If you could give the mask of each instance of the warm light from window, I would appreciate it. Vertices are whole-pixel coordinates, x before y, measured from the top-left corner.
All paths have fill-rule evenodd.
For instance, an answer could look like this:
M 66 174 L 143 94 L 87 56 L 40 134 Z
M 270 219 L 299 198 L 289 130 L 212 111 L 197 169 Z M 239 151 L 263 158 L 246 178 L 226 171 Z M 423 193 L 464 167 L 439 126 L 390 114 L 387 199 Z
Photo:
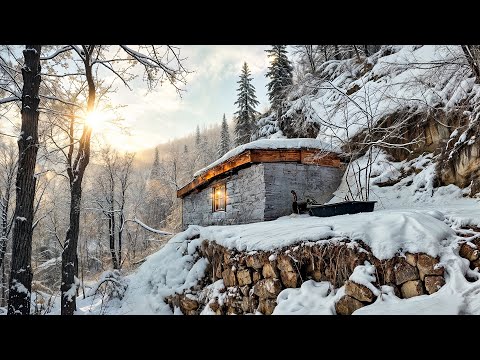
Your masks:
M 214 212 L 221 211 L 225 211 L 226 201 L 226 188 L 225 184 L 221 184 L 223 185 L 218 185 L 213 188 L 213 194 L 212 211 Z

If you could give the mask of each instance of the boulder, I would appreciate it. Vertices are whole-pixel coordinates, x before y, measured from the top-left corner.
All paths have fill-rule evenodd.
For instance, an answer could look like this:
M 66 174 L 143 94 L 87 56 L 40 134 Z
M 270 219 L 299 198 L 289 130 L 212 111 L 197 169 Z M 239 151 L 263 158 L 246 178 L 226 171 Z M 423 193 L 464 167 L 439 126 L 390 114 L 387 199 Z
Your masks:
M 224 312 L 221 307 L 215 311 L 215 315 L 224 315 Z
M 262 298 L 268 298 L 275 299 L 282 289 L 281 281 L 277 279 L 268 278 L 270 279 L 264 279 L 257 282 L 254 287 L 254 294 Z
M 239 313 L 237 309 L 235 307 L 231 306 L 229 306 L 227 310 L 227 315 L 237 315 Z
M 476 268 L 479 268 L 480 270 L 480 259 L 479 259 L 477 260 L 476 260 L 472 262 L 471 263 L 471 267 L 473 268 L 472 270 Z
M 444 272 L 443 267 L 437 267 L 439 260 L 426 254 L 418 254 L 417 266 L 418 270 L 419 270 L 420 278 L 423 282 L 425 275 L 434 275 L 443 276 Z
M 254 313 L 258 305 L 258 301 L 255 298 L 246 296 L 244 297 L 243 298 L 241 304 L 241 308 L 244 313 Z
M 247 267 L 246 264 L 246 255 L 244 253 L 240 253 L 236 258 L 237 263 L 241 269 L 245 269 Z
M 201 244 L 200 248 L 200 252 L 203 257 L 207 257 L 207 258 L 211 256 L 211 254 L 209 254 L 209 245 L 208 241 L 203 241 Z
M 395 258 L 386 261 L 379 269 L 383 270 L 383 282 L 387 284 L 394 283 L 392 284 L 396 283 L 395 274 L 395 270 L 394 270 L 396 262 Z
M 248 285 L 252 283 L 251 275 L 250 274 L 250 270 L 246 269 L 242 270 L 237 271 L 237 277 L 238 285 L 241 286 Z
M 224 266 L 228 266 L 232 264 L 232 254 L 227 250 L 226 249 L 223 253 L 223 262 Z
M 218 261 L 214 262 L 214 268 L 213 270 L 214 274 L 214 278 L 213 280 L 215 281 L 221 278 L 222 278 L 222 266 L 221 261 Z
M 280 275 L 283 285 L 287 288 L 295 288 L 297 287 L 298 277 L 297 273 L 292 271 L 280 271 Z
M 401 258 L 400 258 L 397 264 L 394 266 L 395 282 L 398 286 L 408 281 L 415 280 L 419 279 L 419 274 L 417 268 L 409 264 L 405 259 Z
M 425 276 L 425 287 L 428 293 L 428 294 L 432 294 L 438 291 L 445 283 L 443 276 Z
M 459 253 L 461 257 L 465 258 L 472 262 L 476 260 L 480 257 L 480 253 L 478 249 L 475 249 L 467 244 L 468 243 L 465 243 L 461 245 Z
M 220 304 L 216 301 L 214 301 L 210 303 L 209 306 L 212 311 L 217 312 L 217 311 L 220 307 Z
M 182 296 L 180 299 L 180 306 L 181 310 L 185 313 L 190 311 L 198 309 L 199 305 L 197 301 L 193 299 L 191 299 L 186 296 Z
M 262 298 L 259 301 L 258 307 L 258 311 L 259 311 L 265 315 L 271 315 L 273 312 L 276 306 L 277 305 L 275 300 Z
M 226 268 L 222 273 L 222 277 L 224 282 L 224 286 L 226 287 L 235 286 L 237 283 L 235 273 L 231 268 Z
M 477 249 L 480 249 L 480 238 L 475 238 L 477 239 L 474 239 L 471 241 L 476 247 L 477 245 Z
M 292 272 L 295 270 L 293 265 L 292 264 L 292 259 L 287 255 L 282 254 L 277 257 L 277 266 L 279 270 L 288 272 Z
M 364 304 L 351 296 L 345 295 L 335 304 L 335 309 L 337 314 L 342 315 L 350 315 L 355 311 L 364 306 Z
M 406 259 L 407 263 L 415 267 L 417 264 L 418 254 L 406 253 Z
M 360 284 L 358 284 L 352 281 L 348 280 L 345 284 L 345 294 L 354 298 L 360 301 L 372 303 L 375 298 L 375 296 L 371 290 L 365 286 Z
M 409 298 L 421 295 L 425 294 L 424 293 L 424 291 L 422 281 L 418 280 L 412 280 L 405 282 L 401 287 L 401 291 L 403 298 Z
M 314 280 L 318 282 L 323 280 L 323 275 L 322 273 L 318 268 L 311 273 L 309 274 L 313 279 Z
M 279 278 L 279 272 L 276 267 L 275 265 L 270 262 L 266 262 L 268 263 L 265 263 L 262 270 L 262 274 L 264 278 Z
M 245 260 L 246 264 L 246 266 L 256 269 L 261 269 L 266 261 L 268 260 L 266 255 L 263 253 L 257 253 L 248 255 L 247 256 Z
M 257 271 L 253 271 L 252 278 L 253 283 L 256 283 L 257 282 L 262 278 L 260 273 Z
M 250 287 L 249 285 L 245 285 L 240 287 L 240 291 L 242 294 L 242 295 L 246 297 L 249 296 Z

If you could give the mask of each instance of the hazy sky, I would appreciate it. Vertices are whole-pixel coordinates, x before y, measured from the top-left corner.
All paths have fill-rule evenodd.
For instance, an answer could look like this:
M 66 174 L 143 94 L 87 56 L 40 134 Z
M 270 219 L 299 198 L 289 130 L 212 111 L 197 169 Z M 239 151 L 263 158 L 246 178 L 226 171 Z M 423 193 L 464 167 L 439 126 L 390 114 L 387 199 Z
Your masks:
M 256 110 L 264 111 L 268 105 L 266 86 L 267 80 L 265 76 L 269 62 L 265 50 L 270 46 L 220 45 L 186 45 L 180 46 L 182 57 L 187 57 L 185 64 L 186 68 L 194 72 L 188 75 L 185 91 L 180 99 L 173 87 L 166 83 L 162 86 L 158 86 L 154 91 L 147 93 L 147 85 L 139 80 L 134 82 L 131 91 L 120 85 L 117 93 L 111 96 L 113 103 L 129 105 L 120 111 L 130 129 L 131 136 L 109 133 L 107 140 L 120 149 L 129 150 L 141 150 L 193 132 L 198 124 L 202 126 L 221 122 L 224 112 L 229 121 L 236 110 L 237 84 L 243 62 L 247 62 L 251 71 L 259 105 Z

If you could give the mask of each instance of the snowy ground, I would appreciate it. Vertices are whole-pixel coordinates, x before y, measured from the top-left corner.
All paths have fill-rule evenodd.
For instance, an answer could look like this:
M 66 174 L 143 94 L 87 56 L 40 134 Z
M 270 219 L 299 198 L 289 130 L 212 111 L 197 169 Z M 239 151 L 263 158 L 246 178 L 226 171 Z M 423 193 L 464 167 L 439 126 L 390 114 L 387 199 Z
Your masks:
M 407 222 L 403 219 L 394 225 L 395 229 L 386 229 L 384 239 L 388 238 L 389 231 L 397 235 L 402 240 L 406 234 L 401 233 L 408 228 L 411 232 L 424 231 L 435 238 L 435 232 L 428 229 L 430 225 L 435 225 L 434 221 L 426 221 L 423 217 L 429 214 L 440 220 L 443 214 L 442 226 L 435 231 L 441 230 L 444 224 L 454 230 L 471 225 L 480 227 L 480 200 L 463 197 L 470 189 L 463 190 L 453 185 L 437 188 L 433 188 L 434 176 L 434 167 L 431 154 L 427 154 L 412 161 L 390 162 L 385 154 L 379 153 L 373 167 L 370 182 L 372 186 L 370 200 L 377 200 L 376 210 L 371 216 L 379 215 L 377 221 L 382 222 L 389 219 L 382 218 L 381 213 L 396 214 L 402 208 L 414 213 L 420 213 L 416 224 Z M 357 310 L 353 315 L 378 314 L 480 314 L 480 281 L 468 282 L 463 274 L 472 272 L 468 267 L 468 261 L 458 256 L 457 236 L 453 236 L 452 240 L 437 242 L 419 237 L 416 241 L 425 245 L 425 240 L 432 245 L 436 244 L 440 259 L 446 270 L 446 285 L 433 295 L 425 295 L 407 299 L 401 299 L 395 296 L 386 286 L 374 304 Z M 343 287 L 336 292 L 328 291 L 330 284 L 326 282 L 318 283 L 309 281 L 304 283 L 300 289 L 288 289 L 279 294 L 277 307 L 274 314 L 335 314 L 334 305 L 344 294 Z M 346 182 L 343 181 L 331 202 L 343 201 L 347 192 Z M 401 179 L 393 186 L 378 187 L 374 184 Z M 419 173 L 406 176 L 402 175 L 408 168 L 413 168 Z M 349 217 L 358 218 L 369 214 L 357 214 Z M 372 233 L 376 231 L 368 227 L 367 232 Z M 342 216 L 331 218 L 336 218 L 342 222 Z M 413 232 L 408 236 L 412 240 Z
M 161 250 L 151 256 L 133 273 L 123 278 L 124 284 L 128 286 L 121 300 L 114 299 L 104 303 L 100 294 L 78 299 L 78 314 L 173 314 L 163 298 L 176 292 L 180 293 L 194 285 L 203 277 L 207 261 L 196 254 L 196 249 L 204 239 L 214 240 L 225 247 L 248 251 L 262 250 L 269 251 L 304 241 L 328 241 L 348 237 L 353 240 L 360 239 L 370 246 L 374 255 L 380 259 L 388 258 L 399 252 L 423 252 L 439 257 L 446 271 L 445 277 L 446 283 L 436 294 L 406 299 L 397 298 L 390 287 L 384 286 L 375 303 L 358 310 L 353 314 L 480 314 L 480 280 L 470 282 L 465 279 L 465 273 L 471 278 L 480 278 L 478 270 L 471 271 L 467 260 L 458 255 L 458 240 L 466 240 L 457 236 L 455 230 L 471 226 L 480 226 L 480 200 L 463 197 L 468 190 L 462 190 L 453 185 L 437 188 L 433 187 L 433 169 L 432 156 L 427 154 L 411 162 L 390 162 L 384 154 L 379 153 L 374 164 L 371 178 L 372 190 L 371 200 L 378 200 L 374 212 L 323 218 L 311 217 L 307 215 L 291 215 L 272 221 L 244 225 L 200 227 L 192 226 L 187 230 L 174 236 Z M 279 294 L 274 314 L 335 314 L 334 305 L 344 293 L 343 287 L 334 291 L 329 283 L 310 280 L 297 289 L 286 289 Z M 358 282 L 369 277 L 369 266 L 358 266 L 352 277 Z M 342 201 L 346 194 L 346 185 L 343 181 L 331 202 Z M 224 285 L 220 279 L 205 290 L 217 293 Z M 399 180 L 394 186 L 376 186 L 388 180 Z M 52 313 L 59 313 L 58 303 Z M 209 314 L 208 309 L 202 314 Z

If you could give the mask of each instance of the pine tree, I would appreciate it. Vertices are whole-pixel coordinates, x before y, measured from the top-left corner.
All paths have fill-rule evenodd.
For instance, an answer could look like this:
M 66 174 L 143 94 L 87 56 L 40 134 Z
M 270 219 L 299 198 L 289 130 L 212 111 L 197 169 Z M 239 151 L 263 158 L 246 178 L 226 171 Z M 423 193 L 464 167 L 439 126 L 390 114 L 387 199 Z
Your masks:
M 247 63 L 245 62 L 242 68 L 242 72 L 238 81 L 239 87 L 237 90 L 238 94 L 238 99 L 235 103 L 238 107 L 238 111 L 235 113 L 237 117 L 235 125 L 235 144 L 236 146 L 250 142 L 251 134 L 252 134 L 255 120 L 255 116 L 258 112 L 254 108 L 260 103 L 256 100 L 255 89 L 251 82 L 252 78 L 249 76 L 251 75 Z
M 218 146 L 218 156 L 220 157 L 231 149 L 231 142 L 230 138 L 228 125 L 225 114 L 224 113 L 221 128 L 219 145 Z
M 158 148 L 156 146 L 155 151 L 155 153 L 154 162 L 153 162 L 151 171 L 150 175 L 150 179 L 153 180 L 158 180 L 160 179 L 160 175 L 159 168 L 160 167 L 159 154 Z
M 197 149 L 200 145 L 201 141 L 201 137 L 199 125 L 197 125 L 196 130 L 195 145 L 196 143 Z
M 268 57 L 274 57 L 268 69 L 266 76 L 271 79 L 267 85 L 269 98 L 270 100 L 272 109 L 278 112 L 281 110 L 282 105 L 285 95 L 285 91 L 288 86 L 292 84 L 292 74 L 293 68 L 287 56 L 286 45 L 272 45 L 272 49 L 264 50 L 268 53 Z
M 195 166 L 194 166 L 197 170 L 204 167 L 210 163 L 212 159 L 211 160 L 211 155 L 209 152 L 208 140 L 204 128 L 204 132 L 205 133 L 201 134 L 199 124 L 196 128 L 195 143 L 195 148 L 193 153 L 195 158 L 194 162 Z

